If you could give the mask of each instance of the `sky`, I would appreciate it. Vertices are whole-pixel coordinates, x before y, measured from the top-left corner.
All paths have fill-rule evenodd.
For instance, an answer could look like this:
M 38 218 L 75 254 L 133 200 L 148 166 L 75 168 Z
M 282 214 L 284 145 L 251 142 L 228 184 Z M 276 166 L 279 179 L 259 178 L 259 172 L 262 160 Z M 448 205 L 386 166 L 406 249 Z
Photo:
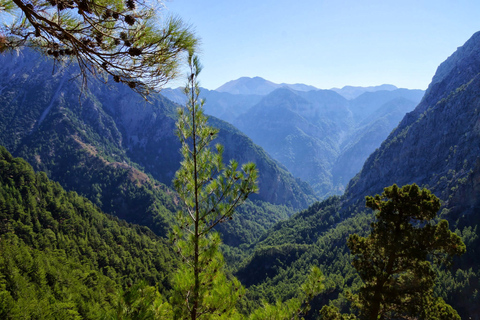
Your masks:
M 185 23 L 189 24 L 201 40 L 199 55 L 204 68 L 199 77 L 201 86 L 212 90 L 231 80 L 258 76 L 276 83 L 304 83 L 321 89 L 340 88 L 346 85 L 359 86 L 371 86 L 383 84 L 392 84 L 402 88 L 417 89 L 426 89 L 439 65 L 476 32 L 480 30 L 480 1 L 476 0 L 413 0 L 380 1 L 361 0 L 288 0 L 166 0 L 163 15 L 178 15 Z M 173 86 L 183 85 L 184 81 L 170 85 Z

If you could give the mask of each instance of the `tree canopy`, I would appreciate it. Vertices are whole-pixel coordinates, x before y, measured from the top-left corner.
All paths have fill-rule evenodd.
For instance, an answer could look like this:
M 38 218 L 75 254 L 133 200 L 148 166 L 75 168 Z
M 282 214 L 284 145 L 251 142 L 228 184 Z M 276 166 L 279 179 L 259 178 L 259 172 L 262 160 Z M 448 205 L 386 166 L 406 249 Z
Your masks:
M 98 74 L 98 72 L 112 76 L 114 81 L 125 83 L 135 91 L 145 96 L 153 89 L 157 89 L 176 76 L 178 72 L 179 60 L 184 53 L 194 50 L 197 44 L 197 40 L 189 28 L 178 18 L 159 18 L 158 13 L 162 4 L 156 1 L 134 0 L 119 1 L 115 0 L 0 0 L 0 17 L 2 21 L 0 28 L 0 52 L 13 48 L 28 46 L 39 48 L 59 61 L 70 57 L 78 62 L 84 83 L 89 73 Z
M 435 221 L 436 215 L 440 207 L 440 200 L 427 189 L 420 189 L 416 184 L 404 186 L 400 188 L 396 185 L 384 189 L 382 194 L 366 198 L 366 206 L 376 211 L 376 221 L 372 223 L 372 231 L 368 237 L 362 237 L 356 234 L 350 236 L 347 243 L 354 257 L 353 264 L 365 284 L 353 299 L 360 311 L 361 319 L 381 319 L 392 318 L 401 319 L 413 316 L 423 319 L 460 319 L 457 313 L 440 298 L 434 296 L 435 275 L 431 261 L 448 264 L 454 256 L 463 254 L 466 249 L 460 237 L 450 231 L 447 220 Z

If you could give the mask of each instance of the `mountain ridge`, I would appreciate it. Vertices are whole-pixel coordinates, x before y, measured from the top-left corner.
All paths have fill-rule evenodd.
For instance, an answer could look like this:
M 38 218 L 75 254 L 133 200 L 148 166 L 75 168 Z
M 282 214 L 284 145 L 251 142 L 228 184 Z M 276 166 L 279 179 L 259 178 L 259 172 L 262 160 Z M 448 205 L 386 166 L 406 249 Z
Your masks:
M 148 103 L 124 86 L 112 84 L 107 91 L 102 83 L 91 80 L 88 87 L 80 96 L 81 85 L 74 81 L 62 81 L 72 78 L 73 65 L 59 70 L 52 76 L 49 72 L 53 62 L 47 58 L 39 59 L 38 53 L 27 51 L 19 54 L 2 55 L 1 59 L 11 59 L 0 65 L 9 67 L 4 70 L 0 67 L 0 74 L 9 74 L 11 78 L 1 77 L 0 82 L 3 91 L 0 101 L 1 116 L 0 121 L 0 144 L 5 145 L 14 155 L 26 158 L 35 169 L 47 172 L 50 177 L 59 182 L 68 190 L 74 190 L 86 196 L 106 212 L 120 217 L 130 222 L 147 225 L 159 235 L 167 235 L 178 207 L 178 199 L 169 187 L 181 160 L 180 143 L 175 133 L 175 119 L 178 106 L 162 96 L 153 94 Z M 316 199 L 309 186 L 292 176 L 286 169 L 240 132 L 222 121 L 211 118 L 211 122 L 220 127 L 220 132 L 217 142 L 225 144 L 224 156 L 226 161 L 236 157 L 240 163 L 253 160 L 262 169 L 259 175 L 260 193 L 252 197 L 252 207 L 266 200 L 270 205 L 257 208 L 260 216 L 256 217 L 251 212 L 242 220 L 248 228 L 240 231 L 250 235 L 237 238 L 235 229 L 228 229 L 230 244 L 240 245 L 239 238 L 250 241 L 248 237 L 256 237 L 272 223 L 285 218 L 295 210 L 306 207 Z
M 257 76 L 252 78 L 248 77 L 242 77 L 235 80 L 229 81 L 216 89 L 214 91 L 232 93 L 230 94 L 266 95 L 278 88 L 285 87 L 291 88 L 298 91 L 303 91 L 318 90 L 314 86 L 303 84 L 287 84 L 285 83 L 277 84 Z

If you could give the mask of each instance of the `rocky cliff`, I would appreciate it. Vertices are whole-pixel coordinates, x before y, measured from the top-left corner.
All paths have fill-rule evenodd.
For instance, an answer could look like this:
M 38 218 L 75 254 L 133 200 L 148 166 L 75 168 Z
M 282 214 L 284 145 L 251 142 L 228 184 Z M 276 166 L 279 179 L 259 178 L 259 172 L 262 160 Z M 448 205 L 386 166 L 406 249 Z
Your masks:
M 366 161 L 361 172 L 349 183 L 346 193 L 347 199 L 358 199 L 367 194 L 378 193 L 386 186 L 396 183 L 400 185 L 414 183 L 431 188 L 440 198 L 447 202 L 454 193 L 458 184 L 469 179 L 476 173 L 480 152 L 480 33 L 477 33 L 444 62 L 439 67 L 424 97 L 415 110 L 407 114 L 398 126 L 372 155 Z

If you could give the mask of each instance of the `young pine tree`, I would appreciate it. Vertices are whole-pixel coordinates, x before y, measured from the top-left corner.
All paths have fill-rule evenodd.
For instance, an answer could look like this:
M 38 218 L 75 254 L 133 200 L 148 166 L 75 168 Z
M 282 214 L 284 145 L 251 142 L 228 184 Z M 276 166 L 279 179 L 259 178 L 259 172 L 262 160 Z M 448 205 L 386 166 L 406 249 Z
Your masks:
M 178 224 L 171 235 L 183 260 L 173 280 L 174 292 L 171 301 L 174 311 L 174 319 L 230 319 L 234 317 L 236 301 L 245 291 L 237 279 L 228 279 L 224 271 L 224 260 L 219 248 L 221 241 L 219 235 L 213 230 L 216 225 L 232 219 L 235 208 L 244 202 L 250 193 L 258 192 L 256 166 L 251 162 L 240 167 L 233 159 L 228 165 L 223 165 L 222 156 L 223 147 L 217 144 L 212 151 L 211 144 L 218 134 L 218 130 L 208 126 L 206 117 L 203 112 L 203 102 L 198 99 L 200 91 L 197 80 L 201 67 L 197 56 L 190 54 L 189 59 L 190 75 L 184 92 L 189 98 L 186 108 L 179 110 L 179 118 L 177 124 L 177 132 L 182 144 L 181 150 L 183 160 L 174 180 L 174 186 L 185 205 L 184 210 L 178 213 Z

